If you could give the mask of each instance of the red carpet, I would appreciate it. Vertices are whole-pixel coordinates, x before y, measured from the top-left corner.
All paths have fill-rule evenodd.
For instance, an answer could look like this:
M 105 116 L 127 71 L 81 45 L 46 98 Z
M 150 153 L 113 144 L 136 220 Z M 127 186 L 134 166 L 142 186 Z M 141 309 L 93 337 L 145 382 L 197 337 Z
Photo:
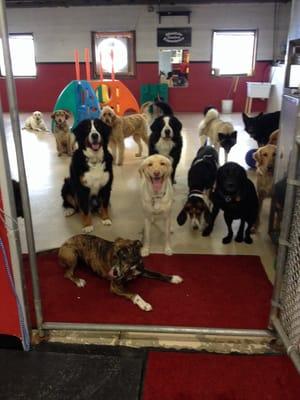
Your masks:
M 264 400 L 300 400 L 300 378 L 292 363 L 287 356 L 265 356 L 224 355 L 189 353 L 159 352 L 150 352 L 147 365 L 142 400 Z
M 203 327 L 244 328 L 263 329 L 267 327 L 272 287 L 267 278 L 259 258 L 255 256 L 223 256 L 201 255 L 174 255 L 170 257 L 158 254 L 152 255 L 146 259 L 145 263 L 148 268 L 171 274 L 177 274 L 183 277 L 184 281 L 181 285 L 176 285 L 140 278 L 130 284 L 129 289 L 138 293 L 153 306 L 153 311 L 146 313 L 127 300 L 109 292 L 109 282 L 98 277 L 87 269 L 78 269 L 78 275 L 87 280 L 86 288 L 78 288 L 70 281 L 64 278 L 62 268 L 58 265 L 56 252 L 49 252 L 38 255 L 38 267 L 40 276 L 42 303 L 45 321 L 50 322 L 116 323 L 129 324 L 146 324 Z M 28 263 L 25 258 L 25 265 L 28 279 Z M 30 300 L 32 310 L 32 299 Z

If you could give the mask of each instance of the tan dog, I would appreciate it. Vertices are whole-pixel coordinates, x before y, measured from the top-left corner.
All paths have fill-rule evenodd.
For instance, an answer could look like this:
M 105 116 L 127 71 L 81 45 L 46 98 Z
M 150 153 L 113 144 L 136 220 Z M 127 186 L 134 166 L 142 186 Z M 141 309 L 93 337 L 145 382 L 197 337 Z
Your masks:
M 50 115 L 53 120 L 53 133 L 55 137 L 58 156 L 65 154 L 72 156 L 75 149 L 75 135 L 71 132 L 67 121 L 71 116 L 69 112 L 64 110 L 57 110 Z
M 41 132 L 48 132 L 48 130 L 45 123 L 43 119 L 43 114 L 39 111 L 34 111 L 31 116 L 28 117 L 25 122 L 25 126 L 21 129 L 25 129 L 30 131 Z
M 141 251 L 142 256 L 146 256 L 149 255 L 150 249 L 150 237 L 151 225 L 155 217 L 162 219 L 165 225 L 165 240 L 164 251 L 166 255 L 171 255 L 172 251 L 170 242 L 171 224 L 171 209 L 173 201 L 173 188 L 171 180 L 172 167 L 171 162 L 167 157 L 156 154 L 148 157 L 141 164 L 139 171 L 141 178 L 141 196 L 145 219 L 144 222 L 144 240 L 143 247 Z
M 273 131 L 270 136 L 269 139 L 268 144 L 270 144 L 277 145 L 279 134 L 280 132 L 278 128 L 277 130 Z
M 136 157 L 140 157 L 142 154 L 142 139 L 148 146 L 148 133 L 147 116 L 143 114 L 135 114 L 124 116 L 118 116 L 112 108 L 108 106 L 103 107 L 101 117 L 102 121 L 112 128 L 112 131 L 110 141 L 112 153 L 114 161 L 118 165 L 122 165 L 124 160 L 124 147 L 125 149 L 124 140 L 126 138 L 132 136 L 138 146 L 138 152 L 136 153 Z
M 182 282 L 182 277 L 175 275 L 167 275 L 145 269 L 142 260 L 140 250 L 142 245 L 140 241 L 118 238 L 113 242 L 91 235 L 76 235 L 65 242 L 59 250 L 58 255 L 60 264 L 66 269 L 65 273 L 65 277 L 69 279 L 79 287 L 85 287 L 86 281 L 75 276 L 74 272 L 79 260 L 94 271 L 95 273 L 103 278 L 110 280 L 110 288 L 112 292 L 120 296 L 123 296 L 131 301 L 144 311 L 148 311 L 152 310 L 152 306 L 146 302 L 137 294 L 128 292 L 125 287 L 128 282 L 140 276 L 148 278 L 156 279 L 176 284 Z
M 273 176 L 275 160 L 276 152 L 276 146 L 272 144 L 268 144 L 260 148 L 252 155 L 256 162 L 256 169 L 257 183 L 256 183 L 259 205 L 258 218 L 256 224 L 256 229 L 259 225 L 260 221 L 260 214 L 263 202 L 265 198 L 271 197 L 273 184 Z
M 220 147 L 224 148 L 225 156 L 225 163 L 228 159 L 228 154 L 233 146 L 236 144 L 237 138 L 237 132 L 233 126 L 230 122 L 226 122 L 220 119 L 219 112 L 214 108 L 208 107 L 204 112 L 204 119 L 200 122 L 199 126 L 200 146 L 206 145 L 207 137 L 210 141 L 210 144 L 214 146 L 219 154 Z

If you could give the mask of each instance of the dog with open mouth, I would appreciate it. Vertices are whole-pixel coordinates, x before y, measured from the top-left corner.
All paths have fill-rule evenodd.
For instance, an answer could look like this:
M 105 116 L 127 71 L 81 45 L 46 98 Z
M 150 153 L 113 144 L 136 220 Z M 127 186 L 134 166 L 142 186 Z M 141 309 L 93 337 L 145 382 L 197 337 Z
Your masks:
M 177 217 L 177 222 L 180 226 L 185 224 L 189 216 L 191 224 L 192 230 L 200 230 L 202 233 L 206 226 L 210 224 L 212 207 L 211 195 L 215 184 L 218 166 L 218 152 L 211 146 L 202 146 L 198 151 L 196 156 L 192 162 L 191 166 L 188 172 L 188 184 L 189 190 L 187 198 L 183 207 Z
M 171 255 L 172 252 L 170 240 L 171 226 L 171 209 L 174 199 L 174 194 L 171 180 L 172 168 L 171 162 L 166 156 L 155 154 L 146 158 L 142 163 L 139 169 L 141 180 L 141 196 L 144 215 L 144 236 L 143 247 L 141 251 L 142 256 L 146 256 L 149 255 L 150 249 L 150 237 L 152 221 L 156 218 L 162 220 L 164 224 L 165 240 L 164 249 L 165 255 Z
M 177 117 L 175 117 L 172 109 L 167 103 L 161 102 L 156 102 L 154 106 L 161 110 L 161 115 L 154 120 L 150 127 L 151 133 L 149 137 L 149 155 L 159 154 L 169 158 L 172 164 L 172 172 L 171 177 L 172 183 L 176 183 L 175 180 L 176 169 L 181 157 L 183 142 L 181 131 L 182 129 L 182 124 Z
M 126 288 L 126 284 L 130 281 L 138 277 L 142 277 L 159 280 L 175 284 L 180 284 L 183 280 L 179 275 L 168 275 L 146 269 L 144 266 L 141 254 L 142 243 L 138 240 L 133 240 L 118 238 L 113 242 L 91 235 L 76 235 L 67 240 L 60 248 L 58 254 L 59 262 L 65 269 L 65 277 L 69 279 L 79 287 L 85 287 L 86 281 L 75 276 L 74 271 L 78 263 L 82 262 L 94 272 L 101 277 L 110 281 L 110 289 L 113 293 L 128 299 L 138 306 L 142 311 L 152 311 L 152 306 L 148 303 L 139 295 L 135 293 L 130 293 Z
M 72 116 L 69 112 L 65 110 L 55 110 L 51 115 L 53 122 L 53 133 L 55 137 L 58 156 L 65 154 L 72 156 L 75 149 L 75 137 L 73 133 L 72 133 L 68 124 L 68 119 Z
M 111 128 L 98 118 L 94 120 L 82 120 L 73 131 L 77 140 L 78 148 L 74 153 L 71 160 L 70 171 L 70 176 L 66 178 L 61 191 L 65 216 L 70 216 L 77 212 L 81 213 L 84 234 L 93 231 L 93 227 L 91 213 L 98 213 L 104 225 L 111 225 L 111 220 L 108 213 L 108 209 L 113 179 L 112 156 L 108 150 L 108 144 Z

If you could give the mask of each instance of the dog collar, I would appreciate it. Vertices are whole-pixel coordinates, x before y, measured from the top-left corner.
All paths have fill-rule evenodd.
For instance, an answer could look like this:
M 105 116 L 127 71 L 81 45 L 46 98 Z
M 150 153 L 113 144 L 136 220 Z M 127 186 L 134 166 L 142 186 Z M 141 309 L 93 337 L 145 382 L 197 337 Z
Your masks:
M 188 198 L 195 197 L 197 197 L 203 200 L 203 201 L 209 210 L 211 210 L 212 206 L 212 203 L 208 198 L 202 191 L 198 190 L 194 190 L 189 193 Z
M 205 155 L 199 159 L 196 160 L 193 164 L 193 166 L 199 163 L 199 162 L 206 161 L 213 161 L 217 166 L 217 164 L 213 158 L 215 157 L 211 154 L 207 155 Z

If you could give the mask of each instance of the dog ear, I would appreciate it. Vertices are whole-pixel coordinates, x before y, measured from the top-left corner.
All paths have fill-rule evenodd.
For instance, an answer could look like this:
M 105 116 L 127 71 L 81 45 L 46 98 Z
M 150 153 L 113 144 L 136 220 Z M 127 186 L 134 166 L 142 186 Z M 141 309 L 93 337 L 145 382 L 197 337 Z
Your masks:
M 85 140 L 86 137 L 89 133 L 91 129 L 91 121 L 88 119 L 87 119 L 79 122 L 77 126 L 74 128 L 72 130 L 78 142 L 79 143 Z
M 233 131 L 231 134 L 231 136 L 233 139 L 237 139 L 237 131 Z
M 142 249 L 143 245 L 141 241 L 139 240 L 135 240 L 134 242 L 134 246 L 140 249 L 141 247 Z
M 260 166 L 262 163 L 261 149 L 259 149 L 254 153 L 253 154 L 253 158 L 256 162 L 256 167 Z
M 139 167 L 138 171 L 141 178 L 142 178 L 144 174 L 144 170 L 145 164 L 143 161 Z
M 171 176 L 173 169 L 172 164 L 169 158 L 168 157 L 166 161 L 167 169 L 167 177 Z
M 183 208 L 180 213 L 179 213 L 177 217 L 177 222 L 179 226 L 180 224 L 180 226 L 184 225 L 187 219 L 187 213 L 185 209 L 186 208 Z
M 152 132 L 156 132 L 159 131 L 159 130 L 161 126 L 161 122 L 163 117 L 160 117 L 156 118 L 152 124 L 151 123 L 150 129 Z
M 182 124 L 176 117 L 172 117 L 172 120 L 174 121 L 172 121 L 174 125 L 174 129 L 178 132 L 180 132 L 182 128 Z
M 65 110 L 64 111 L 64 112 L 66 120 L 70 118 L 71 117 L 71 113 L 69 111 Z
M 51 114 L 51 118 L 54 119 L 56 114 L 56 112 L 54 112 Z
M 218 133 L 218 137 L 219 141 L 221 141 L 225 139 L 227 139 L 225 138 L 229 136 L 222 133 Z

